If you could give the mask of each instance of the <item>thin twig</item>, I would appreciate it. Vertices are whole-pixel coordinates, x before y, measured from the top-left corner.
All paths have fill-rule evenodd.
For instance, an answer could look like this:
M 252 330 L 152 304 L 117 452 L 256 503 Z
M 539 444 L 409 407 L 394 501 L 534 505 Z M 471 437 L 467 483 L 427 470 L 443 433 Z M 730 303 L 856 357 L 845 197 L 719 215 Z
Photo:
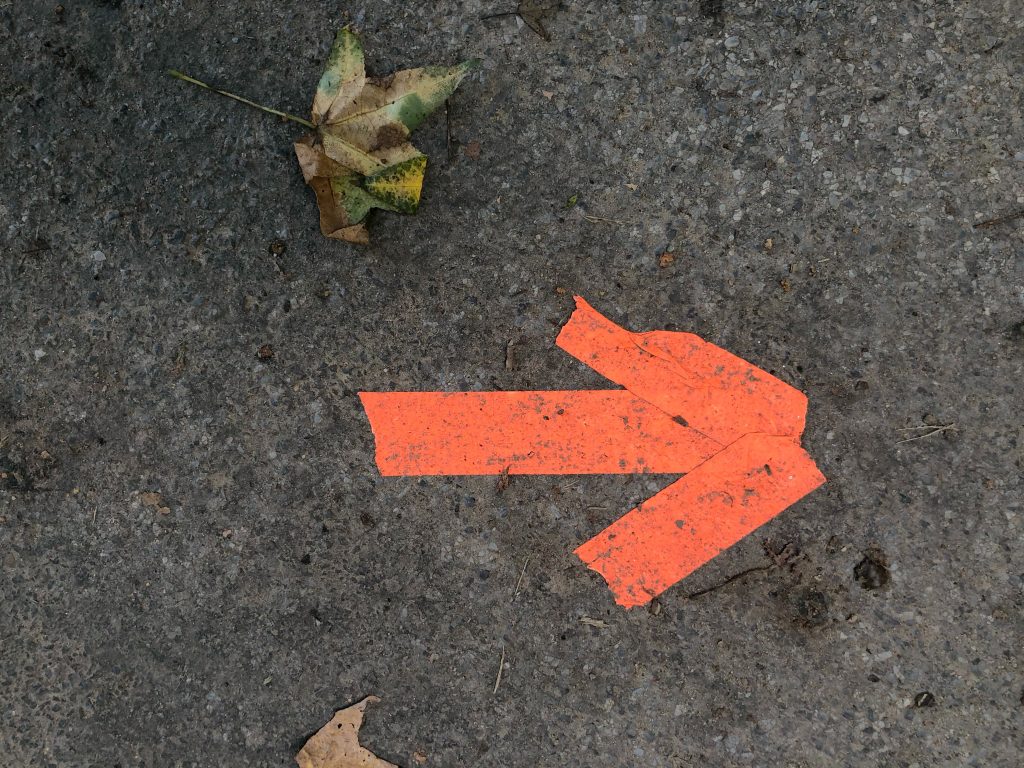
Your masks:
M 286 112 L 265 106 L 235 94 L 214 87 L 176 70 L 170 69 L 167 74 L 175 78 L 203 88 L 240 102 L 254 108 L 300 124 L 312 129 L 316 127 L 312 122 Z
M 515 11 L 510 11 L 494 13 L 481 16 L 479 20 L 486 20 L 513 16 L 517 17 L 536 34 L 546 41 L 550 41 L 550 35 L 544 27 L 540 17 L 544 14 L 543 10 L 529 10 L 523 7 L 524 3 L 520 2 Z
M 910 437 L 896 441 L 896 445 L 922 439 L 944 432 L 948 430 L 955 429 L 957 425 L 955 424 L 941 425 L 926 425 L 932 427 L 932 431 L 923 434 Z
M 531 558 L 528 557 L 525 562 L 516 585 L 510 602 L 514 602 L 518 595 L 523 581 L 525 576 L 526 570 Z
M 1024 209 L 1020 209 L 1011 213 L 983 221 L 973 225 L 975 229 L 993 226 L 1020 218 L 1024 216 Z
M 583 213 L 582 217 L 588 221 L 593 222 L 601 222 L 610 223 L 618 225 L 623 225 L 626 223 L 619 220 L 591 215 Z
M 792 564 L 800 554 L 799 550 L 790 542 L 786 543 L 782 548 L 777 551 L 771 546 L 770 541 L 766 539 L 762 544 L 765 553 L 772 561 L 762 566 L 755 566 L 744 570 L 729 577 L 722 582 L 707 588 L 696 591 L 685 596 L 686 599 L 692 599 L 722 588 L 753 573 L 770 571 L 775 568 L 782 568 L 788 565 L 792 568 Z
M 503 668 L 505 659 L 505 648 L 503 644 L 501 651 L 501 655 L 499 663 L 499 667 L 496 678 L 493 690 L 493 693 L 496 694 L 500 685 L 502 677 Z
M 768 565 L 752 567 L 731 576 L 722 582 L 712 586 L 689 594 L 684 597 L 687 599 L 692 599 L 709 593 L 724 587 L 733 582 L 753 573 L 767 571 L 777 566 L 774 563 Z
M 454 155 L 454 145 L 451 121 L 451 112 L 450 99 L 445 101 L 446 138 L 446 147 L 449 160 L 453 159 Z

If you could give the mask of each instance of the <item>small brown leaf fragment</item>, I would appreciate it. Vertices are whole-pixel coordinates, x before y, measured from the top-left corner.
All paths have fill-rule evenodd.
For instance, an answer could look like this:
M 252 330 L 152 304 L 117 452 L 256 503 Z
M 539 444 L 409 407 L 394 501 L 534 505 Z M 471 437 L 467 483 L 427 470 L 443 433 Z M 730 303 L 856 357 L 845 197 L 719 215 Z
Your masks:
M 176 353 L 174 363 L 171 369 L 170 373 L 172 377 L 177 378 L 183 374 L 188 364 L 185 345 L 180 345 Z
M 163 505 L 163 500 L 161 494 L 156 492 L 144 492 L 140 494 L 140 500 L 144 506 L 155 508 L 157 508 Z
M 763 245 L 764 250 L 768 252 L 772 251 L 774 245 L 773 238 L 769 237 L 764 240 Z
M 364 710 L 368 704 L 381 701 L 377 696 L 368 696 L 360 702 L 336 712 L 333 718 L 308 740 L 295 757 L 296 762 L 300 768 L 399 768 L 395 764 L 385 761 L 359 745 L 358 733 L 362 723 Z
M 420 751 L 415 751 L 412 756 L 413 759 L 417 764 L 422 765 L 426 763 L 428 759 L 427 755 Z
M 265 360 L 273 359 L 275 355 L 272 345 L 268 344 L 263 344 L 258 348 L 257 353 L 258 359 Z
M 501 493 L 508 489 L 510 482 L 509 474 L 510 466 L 506 466 L 502 471 L 496 483 L 496 492 L 500 494 Z
M 469 142 L 468 142 L 464 149 L 464 151 L 467 157 L 473 160 L 479 159 L 481 152 L 481 142 L 474 140 Z
M 663 269 L 672 265 L 676 258 L 674 253 L 669 251 L 661 253 L 658 257 L 658 266 Z
M 788 278 L 783 278 L 779 283 L 781 288 L 784 293 L 787 293 L 791 291 L 792 287 L 791 283 Z
M 154 509 L 161 515 L 169 515 L 171 511 L 169 507 L 165 505 L 164 501 L 161 494 L 156 492 L 142 492 L 139 497 L 144 506 Z

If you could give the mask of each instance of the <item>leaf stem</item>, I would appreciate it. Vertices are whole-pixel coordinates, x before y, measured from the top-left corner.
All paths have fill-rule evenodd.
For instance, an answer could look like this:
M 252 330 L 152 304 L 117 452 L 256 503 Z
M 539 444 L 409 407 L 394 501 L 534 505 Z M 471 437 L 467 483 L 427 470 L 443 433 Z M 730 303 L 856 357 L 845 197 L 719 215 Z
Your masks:
M 298 116 L 262 105 L 243 97 L 217 88 L 176 70 L 170 69 L 167 73 L 173 77 L 214 92 L 260 110 L 300 124 L 311 129 L 316 127 L 313 123 Z

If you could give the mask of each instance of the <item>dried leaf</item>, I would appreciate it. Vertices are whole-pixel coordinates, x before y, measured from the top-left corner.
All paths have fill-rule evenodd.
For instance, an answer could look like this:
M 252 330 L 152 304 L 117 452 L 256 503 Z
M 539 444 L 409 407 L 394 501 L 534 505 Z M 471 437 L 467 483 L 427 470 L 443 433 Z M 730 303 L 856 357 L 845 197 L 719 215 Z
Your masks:
M 543 24 L 543 20 L 550 18 L 554 15 L 558 8 L 559 4 L 556 0 L 522 0 L 518 5 L 516 13 L 529 28 L 546 41 L 550 41 L 551 37 Z
M 323 130 L 367 152 L 399 144 L 454 92 L 461 81 L 476 64 L 472 60 L 453 67 L 432 67 L 402 71 L 384 79 L 368 81 L 357 98 L 322 123 Z
M 324 71 L 318 83 L 311 108 L 311 121 L 258 103 L 213 86 L 176 70 L 168 70 L 173 77 L 308 127 L 314 131 L 293 145 L 306 183 L 314 190 L 320 211 L 320 229 L 325 236 L 357 243 L 368 243 L 368 233 L 364 221 L 373 208 L 412 214 L 418 209 L 427 160 L 408 140 L 410 133 L 451 96 L 465 76 L 479 63 L 473 59 L 452 67 L 427 67 L 402 71 L 385 78 L 367 78 L 362 43 L 348 26 L 338 31 Z
M 366 178 L 365 188 L 375 198 L 388 204 L 392 209 L 405 213 L 415 213 L 420 197 L 427 160 L 426 156 L 419 154 Z
M 321 230 L 326 236 L 356 242 L 368 242 L 368 234 L 362 223 L 373 207 L 403 213 L 415 213 L 419 205 L 427 158 L 407 141 L 411 132 L 449 97 L 477 63 L 474 59 L 452 67 L 429 67 L 402 71 L 382 80 L 366 78 L 362 46 L 354 32 L 347 27 L 339 31 L 313 100 L 312 119 L 317 131 L 294 145 L 306 183 L 314 189 L 321 214 Z
M 358 37 L 344 28 L 338 33 L 328 59 L 327 66 L 318 84 L 311 111 L 314 124 L 318 124 L 338 113 L 348 104 L 353 102 L 363 89 L 366 80 L 363 49 Z
M 380 758 L 358 744 L 358 735 L 363 719 L 363 712 L 368 704 L 379 702 L 379 697 L 369 696 L 356 704 L 336 712 L 333 718 L 308 740 L 295 757 L 296 762 L 300 768 L 399 768 L 396 765 Z
M 320 212 L 320 226 L 322 234 L 330 238 L 363 244 L 368 243 L 368 232 L 362 222 L 372 205 L 373 199 L 357 185 L 358 175 L 346 169 L 313 146 L 313 137 L 309 136 L 294 145 L 299 164 L 306 182 L 315 192 Z

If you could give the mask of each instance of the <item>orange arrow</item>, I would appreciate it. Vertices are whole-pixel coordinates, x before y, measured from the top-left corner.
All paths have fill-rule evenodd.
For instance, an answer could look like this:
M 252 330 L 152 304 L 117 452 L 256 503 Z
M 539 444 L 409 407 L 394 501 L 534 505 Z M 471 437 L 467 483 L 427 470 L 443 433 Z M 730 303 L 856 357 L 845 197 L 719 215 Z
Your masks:
M 425 392 L 359 393 L 376 439 L 376 461 L 383 475 L 593 474 L 688 473 L 575 550 L 578 556 L 606 579 L 619 605 L 641 606 L 825 482 L 813 461 L 799 446 L 807 405 L 804 394 L 742 359 L 691 334 L 660 331 L 638 334 L 618 327 L 577 296 L 577 308 L 555 341 L 561 348 L 625 389 L 615 390 L 496 392 Z

